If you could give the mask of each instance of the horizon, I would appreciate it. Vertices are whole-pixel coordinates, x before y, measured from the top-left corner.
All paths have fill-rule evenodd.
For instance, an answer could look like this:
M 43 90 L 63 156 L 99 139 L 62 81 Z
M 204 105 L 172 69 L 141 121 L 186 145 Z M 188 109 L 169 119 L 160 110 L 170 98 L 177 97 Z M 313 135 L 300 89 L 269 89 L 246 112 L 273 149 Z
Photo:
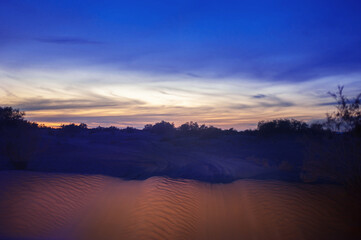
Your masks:
M 122 130 L 128 128 L 133 128 L 137 130 L 144 130 L 144 128 L 148 125 L 154 125 L 158 123 L 164 122 L 172 124 L 174 127 L 176 129 L 182 126 L 183 124 L 194 123 L 198 124 L 198 126 L 214 127 L 222 130 L 234 130 L 240 132 L 248 130 L 257 130 L 257 126 L 259 122 L 255 124 L 255 128 L 237 129 L 232 127 L 228 128 L 224 128 L 197 122 L 195 121 L 188 121 L 178 124 L 176 124 L 173 122 L 168 121 L 164 120 L 160 120 L 159 122 L 149 123 L 145 125 L 141 127 L 137 127 L 127 126 L 118 127 L 113 125 L 105 126 L 97 125 L 99 126 L 90 126 L 86 124 L 87 129 L 91 129 L 104 128 L 114 127 L 120 130 Z M 44 126 L 45 128 L 60 129 L 63 127 L 61 126 L 74 125 L 78 126 L 85 123 L 81 122 L 74 122 L 60 123 L 56 123 L 53 125 L 48 125 L 45 123 L 27 120 L 25 114 L 24 119 L 24 120 L 29 122 L 30 123 L 36 124 L 40 127 Z M 267 122 L 267 121 L 280 120 L 297 120 L 295 119 L 285 117 L 287 118 L 282 118 L 267 120 L 260 120 Z M 314 123 L 319 124 L 323 124 L 322 121 L 308 122 L 300 121 L 305 123 L 309 126 Z
M 325 114 L 333 111 L 335 102 L 327 93 L 336 91 L 338 85 L 345 85 L 345 96 L 353 97 L 361 91 L 361 14 L 361 3 L 357 1 L 303 1 L 299 3 L 290 2 L 248 1 L 237 2 L 227 1 L 175 1 L 170 4 L 165 1 L 152 2 L 148 1 L 107 1 L 101 4 L 96 1 L 84 1 L 75 3 L 71 1 L 1 1 L 0 6 L 0 100 L 2 106 L 11 106 L 26 112 L 25 119 L 52 127 L 72 123 L 84 123 L 91 127 L 103 126 L 130 127 L 139 128 L 164 120 L 179 125 L 190 120 L 224 129 L 233 128 L 239 130 L 255 128 L 259 121 L 283 118 L 291 118 L 310 123 L 325 119 Z

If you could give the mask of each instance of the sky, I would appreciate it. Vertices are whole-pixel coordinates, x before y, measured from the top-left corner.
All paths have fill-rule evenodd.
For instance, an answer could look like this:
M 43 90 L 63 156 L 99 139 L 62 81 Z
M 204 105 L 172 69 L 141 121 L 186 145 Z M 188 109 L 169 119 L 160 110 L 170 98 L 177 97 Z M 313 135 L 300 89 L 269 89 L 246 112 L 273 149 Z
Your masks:
M 334 111 L 334 102 L 327 92 L 336 90 L 338 85 L 344 85 L 346 95 L 352 97 L 361 92 L 361 1 L 308 1 L 255 1 L 211 1 L 184 0 L 162 1 L 136 1 L 0 0 L 0 105 L 14 107 L 24 111 L 28 120 L 55 126 L 62 124 L 83 122 L 92 127 L 100 126 L 134 127 L 141 128 L 146 124 L 165 120 L 179 125 L 190 120 L 223 128 L 247 129 L 256 127 L 258 121 L 280 118 L 293 118 L 309 122 L 325 119 L 325 113 Z

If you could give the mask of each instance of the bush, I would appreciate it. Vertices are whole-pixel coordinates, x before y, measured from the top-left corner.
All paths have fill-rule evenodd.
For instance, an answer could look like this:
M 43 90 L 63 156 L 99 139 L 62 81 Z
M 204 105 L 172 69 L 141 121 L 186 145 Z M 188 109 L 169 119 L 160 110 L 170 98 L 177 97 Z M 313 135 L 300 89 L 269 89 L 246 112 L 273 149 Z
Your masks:
M 139 130 L 133 127 L 127 127 L 125 128 L 119 131 L 121 131 L 127 133 L 136 133 L 138 130 L 139 132 Z
M 308 138 L 303 168 L 302 177 L 305 181 L 315 181 L 318 179 L 329 180 L 342 183 L 354 194 L 361 198 L 361 145 L 360 132 L 361 120 L 360 103 L 361 93 L 356 98 L 349 100 L 343 93 L 343 87 L 339 85 L 337 93 L 329 93 L 336 101 L 336 111 L 330 114 L 326 114 L 327 122 L 323 125 L 329 130 L 328 134 L 324 134 L 318 138 Z M 311 126 L 313 130 L 321 130 L 321 125 Z M 339 134 L 330 133 L 335 130 Z
M 220 137 L 225 134 L 222 130 L 222 129 L 214 127 L 214 126 L 207 126 L 200 130 L 200 137 L 204 139 L 216 138 Z
M 351 136 L 335 135 L 332 137 L 325 137 L 317 139 L 309 139 L 307 143 L 308 147 L 306 148 L 305 157 L 302 169 L 303 170 L 302 175 L 303 180 L 308 181 L 327 180 L 342 183 L 354 192 L 359 192 L 361 188 L 361 140 Z
M 16 169 L 27 169 L 28 163 L 32 158 L 34 154 L 37 150 L 38 134 L 38 125 L 27 121 L 24 118 L 25 113 L 11 107 L 0 107 L 0 130 L 1 140 L 0 138 L 2 156 L 5 156 Z
M 183 124 L 179 127 L 178 128 L 179 131 L 184 133 L 191 132 L 195 132 L 200 130 L 201 129 L 198 124 L 197 122 L 191 122 L 193 121 L 189 122 Z M 204 129 L 204 127 L 206 126 L 202 125 L 202 129 Z
M 150 124 L 145 125 L 144 130 L 147 131 L 161 135 L 165 135 L 174 134 L 176 129 L 175 128 L 174 123 L 164 122 L 166 121 L 162 121 L 155 124 L 154 125 Z
M 65 125 L 61 125 L 61 131 L 66 134 L 73 136 L 82 132 L 83 131 L 88 129 L 86 124 L 85 123 L 81 123 L 78 125 L 71 123 L 72 124 Z
M 283 134 L 302 133 L 307 132 L 308 128 L 308 125 L 304 122 L 292 119 L 275 119 L 277 120 L 267 121 L 262 121 L 258 122 L 258 124 L 257 129 L 260 135 L 264 135 Z
M 330 129 L 334 131 L 345 132 L 349 132 L 357 134 L 359 136 L 361 136 L 361 108 L 360 110 L 361 93 L 353 99 L 349 99 L 345 96 L 344 96 L 343 92 L 344 86 L 338 86 L 338 91 L 335 93 L 328 92 L 336 101 L 336 111 L 330 114 L 326 114 L 327 118 L 326 126 Z
M 21 127 L 19 128 L 8 129 L 8 131 L 6 134 L 6 139 L 3 146 L 3 150 L 5 155 L 11 163 L 16 169 L 21 170 L 27 169 L 30 161 L 34 156 L 38 149 L 38 145 L 39 137 L 37 130 L 26 127 Z
M 25 113 L 18 110 L 19 109 L 14 109 L 11 107 L 0 107 L 0 128 L 1 128 L 12 126 L 16 126 L 25 123 L 24 117 Z

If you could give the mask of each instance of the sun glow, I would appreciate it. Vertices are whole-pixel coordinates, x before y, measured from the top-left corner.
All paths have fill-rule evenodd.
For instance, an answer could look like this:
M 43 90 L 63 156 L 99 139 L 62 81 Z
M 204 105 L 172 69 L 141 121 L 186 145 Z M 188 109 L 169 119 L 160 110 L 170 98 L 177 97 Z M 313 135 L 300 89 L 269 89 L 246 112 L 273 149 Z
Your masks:
M 134 72 L 126 72 L 96 69 L 71 70 L 31 70 L 13 71 L 2 69 L 0 77 L 2 85 L 0 94 L 3 105 L 10 105 L 25 111 L 29 120 L 39 122 L 49 126 L 59 126 L 64 123 L 77 122 L 86 122 L 90 127 L 103 126 L 124 126 L 128 125 L 140 128 L 146 124 L 164 120 L 180 124 L 189 121 L 194 121 L 225 128 L 234 127 L 238 129 L 253 127 L 260 120 L 289 117 L 307 121 L 324 118 L 326 112 L 332 111 L 332 106 L 322 105 L 323 101 L 329 101 L 327 94 L 328 86 L 324 86 L 325 81 L 330 79 L 322 79 L 305 84 L 275 83 L 271 84 L 249 79 L 195 79 L 189 76 L 180 74 L 166 75 L 150 75 Z M 351 76 L 345 80 L 353 81 L 356 76 Z

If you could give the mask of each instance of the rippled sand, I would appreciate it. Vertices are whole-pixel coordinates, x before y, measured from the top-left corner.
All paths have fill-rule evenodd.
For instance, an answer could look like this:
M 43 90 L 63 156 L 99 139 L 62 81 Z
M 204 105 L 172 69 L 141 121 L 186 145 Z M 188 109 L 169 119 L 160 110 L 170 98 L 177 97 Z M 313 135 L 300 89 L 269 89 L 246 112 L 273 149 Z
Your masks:
M 177 180 L 160 177 L 155 177 L 142 181 L 124 181 L 119 179 L 101 176 L 94 176 L 21 172 L 0 172 L 0 237 L 27 237 L 71 239 L 361 239 L 359 212 L 356 211 L 356 202 L 349 198 L 341 187 L 329 185 L 316 185 L 289 183 L 278 181 L 240 180 L 229 184 L 211 184 L 188 180 Z

